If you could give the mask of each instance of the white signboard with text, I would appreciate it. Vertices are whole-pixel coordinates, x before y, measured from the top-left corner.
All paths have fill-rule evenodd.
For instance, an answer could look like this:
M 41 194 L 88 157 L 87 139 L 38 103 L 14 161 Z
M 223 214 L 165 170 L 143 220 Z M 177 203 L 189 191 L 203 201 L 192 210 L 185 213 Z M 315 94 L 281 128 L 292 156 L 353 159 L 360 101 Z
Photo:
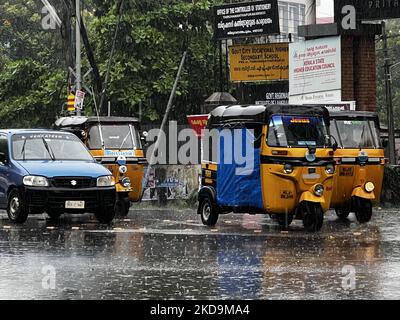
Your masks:
M 304 103 L 315 101 L 322 101 L 328 99 L 331 101 L 341 101 L 341 88 L 342 84 L 341 69 L 341 39 L 339 35 L 334 37 L 329 37 L 289 44 L 289 82 L 290 86 L 289 91 L 290 99 L 290 103 L 299 103 L 299 100 L 305 100 Z

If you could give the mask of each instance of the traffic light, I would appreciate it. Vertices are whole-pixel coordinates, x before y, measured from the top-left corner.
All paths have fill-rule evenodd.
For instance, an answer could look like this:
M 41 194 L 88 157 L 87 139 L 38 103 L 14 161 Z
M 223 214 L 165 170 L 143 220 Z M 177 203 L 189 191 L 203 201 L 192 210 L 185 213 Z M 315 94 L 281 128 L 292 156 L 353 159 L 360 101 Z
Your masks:
M 67 110 L 70 112 L 74 112 L 76 111 L 75 106 L 75 94 L 71 92 L 68 96 L 67 105 Z

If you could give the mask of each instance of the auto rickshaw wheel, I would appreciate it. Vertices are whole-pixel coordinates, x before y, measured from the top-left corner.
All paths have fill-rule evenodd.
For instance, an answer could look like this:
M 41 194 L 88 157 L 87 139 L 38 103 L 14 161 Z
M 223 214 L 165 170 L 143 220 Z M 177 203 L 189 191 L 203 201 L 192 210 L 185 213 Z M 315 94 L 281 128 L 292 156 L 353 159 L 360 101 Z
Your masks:
M 129 197 L 118 197 L 118 198 L 115 205 L 115 213 L 117 217 L 127 217 L 129 213 L 130 209 L 130 205 L 131 205 Z
M 286 229 L 287 228 L 292 224 L 294 217 L 294 215 L 292 214 L 278 214 L 274 216 L 278 223 L 281 227 Z
M 204 197 L 204 198 L 200 200 L 199 208 L 198 209 L 198 213 L 200 214 L 202 221 L 205 226 L 212 227 L 216 225 L 219 217 L 219 213 L 217 207 L 209 197 Z
M 355 214 L 358 221 L 358 222 L 362 224 L 370 222 L 372 218 L 373 212 L 373 208 L 372 203 L 370 200 L 358 198 L 355 198 Z
M 26 222 L 28 215 L 29 214 L 28 209 L 25 205 L 24 200 L 21 195 L 19 191 L 15 189 L 10 192 L 8 199 L 7 208 L 7 213 L 9 218 L 11 222 L 18 224 L 22 224 Z
M 346 208 L 338 208 L 336 209 L 335 210 L 336 214 L 340 219 L 345 220 L 349 217 L 350 213 L 350 210 Z
M 304 227 L 307 232 L 315 232 L 320 231 L 323 225 L 324 217 L 324 213 L 320 204 L 318 203 L 304 202 L 302 203 L 303 219 L 303 223 Z

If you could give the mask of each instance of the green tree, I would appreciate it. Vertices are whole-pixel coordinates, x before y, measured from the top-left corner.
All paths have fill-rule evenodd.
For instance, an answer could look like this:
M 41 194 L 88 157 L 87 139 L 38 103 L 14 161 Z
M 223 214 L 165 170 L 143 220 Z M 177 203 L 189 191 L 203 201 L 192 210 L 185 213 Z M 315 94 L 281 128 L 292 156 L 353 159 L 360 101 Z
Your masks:
M 387 110 L 385 90 L 384 61 L 383 42 L 381 39 L 377 45 L 377 106 L 381 121 L 385 126 L 387 123 Z M 390 62 L 392 65 L 400 62 L 400 21 L 397 19 L 387 21 L 387 32 L 390 37 L 388 40 L 389 54 Z M 396 128 L 400 128 L 400 64 L 397 68 L 393 68 L 392 76 L 392 90 L 394 113 Z
M 211 21 L 211 7 L 220 1 L 199 0 L 194 3 L 186 1 L 125 1 L 120 32 L 119 33 L 109 87 L 109 96 L 117 114 L 131 114 L 137 113 L 140 101 L 144 107 L 144 115 L 147 120 L 153 121 L 160 120 L 163 114 L 175 77 L 181 57 L 186 46 L 188 50 L 188 58 L 178 90 L 173 117 L 185 122 L 185 115 L 199 112 L 202 103 L 215 89 L 214 76 L 215 54 Z M 117 19 L 116 6 L 100 5 L 95 1 L 97 10 L 90 24 L 92 38 L 95 45 L 96 58 L 100 63 L 100 72 L 105 73 L 112 39 Z
M 57 112 L 60 108 L 65 97 L 66 87 L 66 75 L 60 37 L 60 33 L 54 30 L 43 30 L 42 25 L 42 6 L 39 1 L 28 0 L 0 1 L 0 69 L 1 73 L 0 82 L 0 127 L 15 127 L 50 126 L 54 121 Z
M 107 98 L 111 101 L 114 115 L 137 115 L 140 103 L 143 105 L 144 121 L 158 121 L 162 118 L 183 51 L 188 49 L 188 57 L 178 90 L 172 117 L 183 122 L 187 113 L 199 113 L 201 104 L 216 88 L 214 69 L 216 60 L 212 29 L 212 6 L 223 1 L 215 0 L 200 0 L 196 1 L 176 0 L 151 1 L 147 0 L 124 0 L 122 21 L 116 44 L 116 50 L 113 60 Z M 47 127 L 51 125 L 65 102 L 66 98 L 68 77 L 62 38 L 59 30 L 43 30 L 42 25 L 42 5 L 40 1 L 32 0 L 0 0 L 0 70 L 2 74 L 0 81 L 0 127 Z M 87 0 L 83 12 L 84 19 L 100 72 L 104 80 L 114 33 L 118 19 L 117 3 L 103 0 Z M 86 101 L 86 113 L 91 114 L 95 113 L 93 100 L 89 97 Z M 68 0 L 50 0 L 59 13 Z M 84 53 L 83 66 L 84 72 L 90 68 Z

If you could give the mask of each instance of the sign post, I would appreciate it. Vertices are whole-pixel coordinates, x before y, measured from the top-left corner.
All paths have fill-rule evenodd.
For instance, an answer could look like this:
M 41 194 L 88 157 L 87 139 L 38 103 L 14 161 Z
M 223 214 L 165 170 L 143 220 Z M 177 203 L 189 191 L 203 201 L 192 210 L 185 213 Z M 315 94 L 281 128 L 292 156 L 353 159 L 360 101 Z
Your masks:
M 400 1 L 396 0 L 334 0 L 335 16 L 335 21 L 341 21 L 343 18 L 351 13 L 351 9 L 354 8 L 355 11 L 356 21 L 359 22 L 363 20 L 381 20 L 395 18 L 400 18 Z
M 341 101 L 342 76 L 341 63 L 341 40 L 340 36 L 335 36 L 314 40 L 310 40 L 297 43 L 291 43 L 289 46 L 289 54 L 290 60 L 289 65 L 290 103 L 295 104 L 305 104 L 311 102 L 327 101 L 330 102 Z
M 85 93 L 85 92 L 79 90 L 76 92 L 74 106 L 76 110 L 80 111 L 83 110 L 84 105 Z
M 256 37 L 280 33 L 279 23 L 278 2 L 277 0 L 264 0 L 251 2 L 227 4 L 214 7 L 215 26 L 214 27 L 216 40 L 220 40 L 245 37 Z
M 287 43 L 277 43 L 275 44 L 247 45 L 233 46 L 229 48 L 230 63 L 231 67 L 230 74 L 231 81 L 236 82 L 272 81 L 275 80 L 289 80 L 289 47 Z

